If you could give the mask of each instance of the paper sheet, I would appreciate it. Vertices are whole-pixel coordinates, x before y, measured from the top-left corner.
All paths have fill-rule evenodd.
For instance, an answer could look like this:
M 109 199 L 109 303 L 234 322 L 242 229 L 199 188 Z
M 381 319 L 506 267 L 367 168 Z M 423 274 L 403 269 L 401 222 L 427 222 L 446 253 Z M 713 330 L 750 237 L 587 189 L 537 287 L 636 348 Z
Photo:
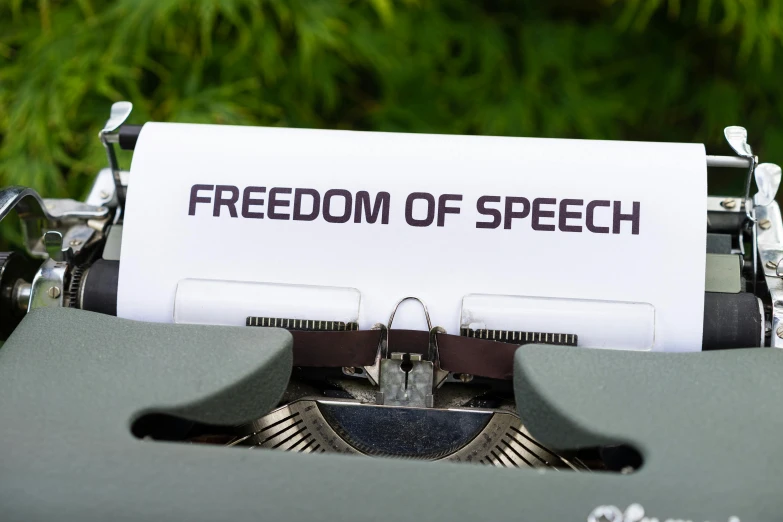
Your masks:
M 415 295 L 427 303 L 433 323 L 458 334 L 461 300 L 468 294 L 518 295 L 649 303 L 655 308 L 654 351 L 699 351 L 702 334 L 706 230 L 706 159 L 703 145 L 383 133 L 149 123 L 142 130 L 132 162 L 124 228 L 118 298 L 118 316 L 145 321 L 172 322 L 176 284 L 186 278 L 317 285 L 356 288 L 361 292 L 360 329 L 387 320 L 399 298 Z M 421 327 L 407 316 L 395 321 L 394 328 Z

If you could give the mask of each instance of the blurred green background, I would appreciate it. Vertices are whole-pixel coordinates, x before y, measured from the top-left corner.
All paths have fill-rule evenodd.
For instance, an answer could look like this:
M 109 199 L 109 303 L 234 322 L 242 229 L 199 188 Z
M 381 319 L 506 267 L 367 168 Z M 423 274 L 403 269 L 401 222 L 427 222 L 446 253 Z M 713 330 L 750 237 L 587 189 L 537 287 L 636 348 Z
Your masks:
M 783 0 L 629 0 L 542 1 L 314 0 L 301 1 L 201 0 L 0 0 L 0 183 L 30 185 L 46 196 L 84 197 L 92 177 L 107 161 L 96 137 L 113 101 L 128 99 L 134 103 L 133 123 L 149 120 L 347 129 L 524 136 L 703 142 L 711 153 L 730 153 L 722 138 L 722 128 L 733 123 L 748 127 L 751 144 L 764 161 L 783 162 Z M 711 193 L 741 193 L 742 172 L 710 175 Z

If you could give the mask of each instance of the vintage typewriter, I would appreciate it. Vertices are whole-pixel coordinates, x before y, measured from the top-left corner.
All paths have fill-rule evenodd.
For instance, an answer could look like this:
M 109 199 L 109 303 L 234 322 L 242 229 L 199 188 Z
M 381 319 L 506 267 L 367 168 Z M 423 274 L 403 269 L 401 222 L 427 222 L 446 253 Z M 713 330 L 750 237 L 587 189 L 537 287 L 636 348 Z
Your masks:
M 521 331 L 464 323 L 459 334 L 449 335 L 430 321 L 426 304 L 414 296 L 402 299 L 420 304 L 427 331 L 394 329 L 395 308 L 385 323 L 363 331 L 348 317 L 342 322 L 248 315 L 245 328 L 146 324 L 117 319 L 117 287 L 128 171 L 121 170 L 115 149 L 133 150 L 142 126 L 129 124 L 130 103 L 116 103 L 99 137 L 110 165 L 97 174 L 87 200 L 47 199 L 27 187 L 6 187 L 0 194 L 0 220 L 19 215 L 26 251 L 0 254 L 0 420 L 0 512 L 2 520 L 75 519 L 243 519 L 295 520 L 399 518 L 405 520 L 463 519 L 633 521 L 660 519 L 727 520 L 769 520 L 781 517 L 780 474 L 783 456 L 779 439 L 783 426 L 783 330 L 783 221 L 776 197 L 782 170 L 755 157 L 742 127 L 727 127 L 724 134 L 735 155 L 706 157 L 708 168 L 733 168 L 746 179 L 744 195 L 709 197 L 702 353 L 656 354 L 580 349 L 580 331 Z M 466 303 L 462 317 L 481 315 L 482 302 Z M 258 353 L 258 343 L 273 347 Z

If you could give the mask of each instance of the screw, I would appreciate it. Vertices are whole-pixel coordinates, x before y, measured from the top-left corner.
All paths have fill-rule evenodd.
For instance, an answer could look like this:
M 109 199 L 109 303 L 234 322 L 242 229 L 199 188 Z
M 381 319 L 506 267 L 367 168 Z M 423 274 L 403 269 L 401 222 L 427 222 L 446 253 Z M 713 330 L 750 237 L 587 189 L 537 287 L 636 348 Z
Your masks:
M 779 338 L 783 338 L 783 326 L 779 326 L 776 331 L 776 333 Z
M 764 230 L 770 229 L 771 225 L 771 221 L 768 219 L 763 219 L 759 221 L 759 227 Z
M 473 376 L 469 374 L 463 373 L 459 375 L 459 380 L 464 383 L 467 383 L 473 380 Z
M 57 286 L 53 286 L 48 289 L 47 293 L 50 298 L 55 299 L 59 297 L 61 293 L 60 288 L 57 287 Z
M 354 375 L 356 372 L 355 368 L 353 367 L 343 367 L 343 373 L 347 375 Z
M 81 245 L 82 243 L 82 241 L 78 239 L 74 239 L 70 241 L 69 245 L 72 247 L 76 247 Z
M 727 209 L 732 209 L 736 207 L 736 203 L 735 199 L 731 198 L 725 198 L 721 203 L 722 206 Z
M 777 269 L 778 263 L 775 262 L 770 260 L 765 263 L 765 267 L 769 269 L 773 270 Z
M 101 191 L 99 194 L 100 198 L 103 200 L 107 199 L 111 196 L 110 195 L 107 191 Z

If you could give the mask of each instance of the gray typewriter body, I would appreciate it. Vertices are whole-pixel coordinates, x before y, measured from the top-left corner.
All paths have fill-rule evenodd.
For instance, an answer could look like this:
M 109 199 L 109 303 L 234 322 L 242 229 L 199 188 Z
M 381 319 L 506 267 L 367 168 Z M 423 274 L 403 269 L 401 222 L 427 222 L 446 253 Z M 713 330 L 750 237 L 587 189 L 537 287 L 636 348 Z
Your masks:
M 111 166 L 98 174 L 86 202 L 43 199 L 30 189 L 12 186 L 0 192 L 0 219 L 15 211 L 22 220 L 28 254 L 8 253 L 0 261 L 0 332 L 6 340 L 0 350 L 0 511 L 2 520 L 220 520 L 232 518 L 267 520 L 580 520 L 613 522 L 651 520 L 777 520 L 783 512 L 779 474 L 783 466 L 779 437 L 783 429 L 783 265 L 783 219 L 774 198 L 781 170 L 761 166 L 735 128 L 726 135 L 737 156 L 708 157 L 708 165 L 738 167 L 756 176 L 760 196 L 730 197 L 709 197 L 706 221 L 708 233 L 703 352 L 686 354 L 648 353 L 581 349 L 577 340 L 554 332 L 465 331 L 450 337 L 433 325 L 423 332 L 394 330 L 390 321 L 364 333 L 349 325 L 249 316 L 246 328 L 133 322 L 115 317 L 117 276 L 122 240 L 122 212 L 128 175 L 119 169 L 113 146 L 132 148 L 139 128 L 123 124 L 130 107 L 117 103 L 101 136 Z

